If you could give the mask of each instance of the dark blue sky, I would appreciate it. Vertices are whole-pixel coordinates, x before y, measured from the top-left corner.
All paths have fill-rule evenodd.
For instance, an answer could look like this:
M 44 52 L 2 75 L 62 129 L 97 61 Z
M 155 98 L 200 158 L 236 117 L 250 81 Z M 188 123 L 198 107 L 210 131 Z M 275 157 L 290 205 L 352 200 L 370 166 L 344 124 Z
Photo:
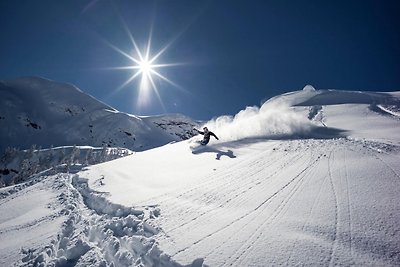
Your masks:
M 392 1 L 198 1 L 100 1 L 85 0 L 53 1 L 9 1 L 0 1 L 0 37 L 0 79 L 10 79 L 21 76 L 40 76 L 59 81 L 72 83 L 102 101 L 122 111 L 142 115 L 151 115 L 163 113 L 183 113 L 197 119 L 208 119 L 214 116 L 228 114 L 233 115 L 248 105 L 258 105 L 262 100 L 284 92 L 302 89 L 308 83 L 319 89 L 391 91 L 400 89 L 400 1 Z M 161 80 L 155 80 L 165 110 L 154 93 L 148 106 L 136 107 L 140 78 L 118 91 L 114 91 L 133 74 L 132 70 L 105 70 L 101 68 L 131 65 L 131 61 L 111 48 L 102 40 L 106 40 L 127 53 L 132 51 L 133 47 L 121 21 L 125 22 L 140 47 L 145 47 L 152 24 L 153 30 L 151 51 L 155 53 L 171 42 L 170 47 L 158 58 L 157 63 L 186 63 L 179 66 L 158 69 L 160 73 L 182 87 L 184 91 Z

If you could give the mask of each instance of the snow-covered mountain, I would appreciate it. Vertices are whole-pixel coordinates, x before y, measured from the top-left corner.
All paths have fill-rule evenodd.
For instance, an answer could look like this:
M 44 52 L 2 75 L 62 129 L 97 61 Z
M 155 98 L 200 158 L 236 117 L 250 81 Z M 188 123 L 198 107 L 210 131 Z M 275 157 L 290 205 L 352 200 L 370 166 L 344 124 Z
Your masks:
M 48 148 L 52 146 L 77 145 L 88 145 L 98 147 L 122 147 L 136 151 L 140 151 L 159 146 L 172 141 L 177 141 L 190 138 L 194 135 L 192 129 L 197 123 L 190 118 L 179 114 L 164 115 L 151 117 L 140 117 L 120 112 L 84 93 L 73 85 L 60 83 L 37 77 L 27 77 L 9 81 L 0 81 L 0 154 L 8 147 L 15 147 L 21 149 L 27 149 L 34 145 L 38 147 Z
M 260 107 L 248 107 L 234 116 L 222 116 L 205 124 L 219 136 L 219 141 L 212 139 L 208 146 L 194 149 L 198 137 L 133 154 L 119 159 L 88 167 L 78 172 L 38 176 L 28 182 L 0 189 L 0 265 L 39 266 L 199 266 L 334 266 L 398 266 L 400 261 L 400 124 L 400 92 L 381 93 L 320 90 L 307 86 L 304 90 L 289 93 L 272 98 Z

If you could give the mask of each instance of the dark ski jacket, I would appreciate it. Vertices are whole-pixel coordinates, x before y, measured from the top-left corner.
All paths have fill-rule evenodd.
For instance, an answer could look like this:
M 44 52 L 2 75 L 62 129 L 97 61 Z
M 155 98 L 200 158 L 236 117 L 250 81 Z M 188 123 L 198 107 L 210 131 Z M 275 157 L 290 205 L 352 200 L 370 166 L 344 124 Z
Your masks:
M 204 140 L 207 144 L 209 142 L 210 138 L 210 136 L 214 136 L 218 141 L 219 139 L 213 132 L 209 131 L 206 132 L 206 133 L 202 131 L 196 130 L 202 135 L 204 135 L 203 142 Z

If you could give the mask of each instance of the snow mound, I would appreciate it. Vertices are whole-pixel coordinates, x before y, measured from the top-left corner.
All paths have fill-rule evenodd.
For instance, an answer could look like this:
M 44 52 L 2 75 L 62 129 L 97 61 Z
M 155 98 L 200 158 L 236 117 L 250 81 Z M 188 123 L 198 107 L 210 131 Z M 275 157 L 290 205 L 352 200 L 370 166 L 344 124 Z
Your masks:
M 317 90 L 311 85 L 306 85 L 303 89 L 303 91 L 314 92 Z

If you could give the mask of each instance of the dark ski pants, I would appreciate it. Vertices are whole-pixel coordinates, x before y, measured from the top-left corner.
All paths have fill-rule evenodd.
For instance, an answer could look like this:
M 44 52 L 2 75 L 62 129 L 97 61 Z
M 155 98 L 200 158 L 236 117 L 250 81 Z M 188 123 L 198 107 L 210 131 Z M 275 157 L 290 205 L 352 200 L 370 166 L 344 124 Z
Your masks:
M 202 139 L 204 140 L 200 141 L 200 144 L 203 145 L 207 145 L 209 141 L 210 140 L 206 140 Z

